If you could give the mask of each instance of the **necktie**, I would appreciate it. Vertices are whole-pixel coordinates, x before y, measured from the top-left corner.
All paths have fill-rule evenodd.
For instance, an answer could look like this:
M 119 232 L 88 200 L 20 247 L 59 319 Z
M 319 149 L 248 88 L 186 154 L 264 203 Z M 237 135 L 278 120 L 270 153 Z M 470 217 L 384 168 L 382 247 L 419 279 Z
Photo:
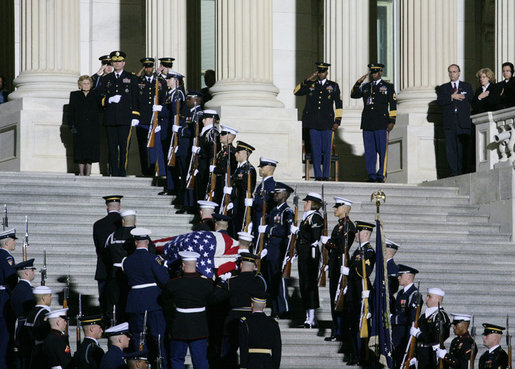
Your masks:
M 453 93 L 456 93 L 457 91 L 457 84 L 455 83 L 453 83 Z
M 116 74 L 116 79 L 118 79 L 120 75 L 117 73 Z

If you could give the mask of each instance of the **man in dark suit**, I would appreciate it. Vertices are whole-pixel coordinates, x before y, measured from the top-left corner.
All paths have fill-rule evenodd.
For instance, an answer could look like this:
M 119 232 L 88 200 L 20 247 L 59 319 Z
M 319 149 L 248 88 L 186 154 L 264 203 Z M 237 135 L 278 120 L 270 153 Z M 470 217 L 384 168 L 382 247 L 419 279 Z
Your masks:
M 303 112 L 302 123 L 303 121 L 303 129 L 309 132 L 315 180 L 328 180 L 329 176 L 332 142 L 334 137 L 333 132 L 337 130 L 341 123 L 342 109 L 342 103 L 339 85 L 335 82 L 327 79 L 329 63 L 321 62 L 316 62 L 317 71 L 295 87 L 294 94 L 297 96 L 306 96 L 306 103 Z M 321 164 L 323 164 L 323 172 L 321 169 Z
M 361 77 L 355 84 L 351 91 L 351 98 L 357 99 L 362 97 L 364 105 L 360 127 L 363 131 L 363 137 L 366 167 L 368 175 L 367 182 L 384 182 L 387 175 L 386 165 L 387 159 L 388 133 L 393 129 L 396 119 L 396 97 L 394 85 L 387 82 L 382 79 L 383 64 L 375 63 L 368 64 L 369 72 Z M 379 155 L 379 168 L 376 172 L 377 162 L 377 155 Z M 364 80 L 370 76 L 371 81 L 363 84 Z
M 459 66 L 455 64 L 451 64 L 448 68 L 450 80 L 451 81 L 438 87 L 437 104 L 443 107 L 443 120 L 446 142 L 446 150 L 451 176 L 456 176 L 464 173 L 464 155 L 470 142 L 470 138 L 472 130 L 472 124 L 470 116 L 471 107 L 471 103 L 474 93 L 470 84 L 459 80 L 460 74 L 460 70 Z
M 107 215 L 93 224 L 93 237 L 97 258 L 97 262 L 95 275 L 95 279 L 98 282 L 99 296 L 102 296 L 107 276 L 106 255 L 107 257 L 105 246 L 106 241 L 109 235 L 121 227 L 121 222 L 122 218 L 120 214 L 121 202 L 122 195 L 112 195 L 108 196 L 104 196 L 103 198 L 106 204 Z M 100 299 L 100 303 L 104 317 L 106 312 L 104 311 L 105 307 L 102 299 Z
M 138 93 L 138 81 L 136 76 L 131 73 L 124 70 L 126 54 L 122 51 L 114 51 L 110 53 L 114 72 L 104 76 L 105 81 L 101 84 L 102 106 L 105 108 L 104 113 L 104 125 L 106 129 L 109 153 L 109 174 L 112 176 L 126 176 L 126 171 L 128 150 L 133 126 L 138 126 L 140 117 Z

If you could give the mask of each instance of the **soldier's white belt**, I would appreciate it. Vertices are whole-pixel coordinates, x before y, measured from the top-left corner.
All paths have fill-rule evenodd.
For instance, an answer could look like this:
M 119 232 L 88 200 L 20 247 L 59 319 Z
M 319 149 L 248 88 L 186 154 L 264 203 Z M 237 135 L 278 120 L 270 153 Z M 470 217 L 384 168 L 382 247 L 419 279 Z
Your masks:
M 133 289 L 140 289 L 156 286 L 158 285 L 155 283 L 147 283 L 145 284 L 135 285 L 130 288 Z
M 194 308 L 182 308 L 176 307 L 176 311 L 178 312 L 185 313 L 197 313 L 202 312 L 206 310 L 206 307 Z
M 0 290 L 5 290 L 6 289 L 5 286 L 1 285 L 0 286 Z
M 270 355 L 272 354 L 272 350 L 271 349 L 253 348 L 249 348 L 248 351 L 248 353 L 261 354 L 266 354 Z
M 122 268 L 122 263 L 113 263 L 113 267 L 117 267 Z
M 250 307 L 241 307 L 237 308 L 232 308 L 233 311 L 252 311 L 252 308 Z

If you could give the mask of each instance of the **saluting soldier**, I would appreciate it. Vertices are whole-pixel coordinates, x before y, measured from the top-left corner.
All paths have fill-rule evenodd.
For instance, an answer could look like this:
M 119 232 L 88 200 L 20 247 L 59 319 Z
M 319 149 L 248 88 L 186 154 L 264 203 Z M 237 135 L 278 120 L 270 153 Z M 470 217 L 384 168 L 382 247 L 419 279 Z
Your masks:
M 235 150 L 235 157 L 237 165 L 232 176 L 232 184 L 233 190 L 231 196 L 231 200 L 234 206 L 233 211 L 233 225 L 232 234 L 234 236 L 243 230 L 243 225 L 245 222 L 245 211 L 246 207 L 250 207 L 248 211 L 252 212 L 252 197 L 247 198 L 247 192 L 250 191 L 250 197 L 253 193 L 256 186 L 256 170 L 248 160 L 249 156 L 255 149 L 254 147 L 242 141 L 238 141 Z
M 193 225 L 192 230 L 195 231 L 215 231 L 215 223 L 213 218 L 213 214 L 218 204 L 214 202 L 210 201 L 202 200 L 198 200 L 197 202 L 199 206 L 200 210 L 200 221 L 196 224 Z
M 105 334 L 109 341 L 108 350 L 101 360 L 100 369 L 124 369 L 128 368 L 124 359 L 124 355 L 123 350 L 128 348 L 131 340 L 131 336 L 129 330 L 129 324 L 125 322 L 105 330 Z
M 304 324 L 304 328 L 312 328 L 316 326 L 315 317 L 315 309 L 319 309 L 318 271 L 319 273 L 320 255 L 319 243 L 324 229 L 324 220 L 323 216 L 320 212 L 322 205 L 322 196 L 314 192 L 309 192 L 304 199 L 304 212 L 297 235 L 296 246 L 296 252 L 298 256 L 299 285 L 303 306 L 306 312 L 306 316 Z
M 240 361 L 240 368 L 245 369 L 260 369 L 265 368 L 278 369 L 280 366 L 282 346 L 280 329 L 277 320 L 264 314 L 264 309 L 266 306 L 266 294 L 251 297 L 252 314 L 247 317 L 243 316 L 240 320 L 239 333 Z
M 142 174 L 145 176 L 153 176 L 155 173 L 155 168 L 150 164 L 149 151 L 147 147 L 149 130 L 153 124 L 152 120 L 153 114 L 156 109 L 153 105 L 163 105 L 166 95 L 166 82 L 161 76 L 154 74 L 154 68 L 155 62 L 154 58 L 146 57 L 139 60 L 143 66 L 143 75 L 138 77 L 139 102 L 141 118 L 140 124 L 136 125 L 136 130 Z M 156 90 L 156 83 L 158 92 L 158 100 L 157 104 L 155 100 Z M 157 110 L 155 113 L 158 114 Z
M 17 281 L 17 276 L 15 268 L 15 260 L 11 253 L 16 247 L 16 230 L 13 228 L 4 231 L 0 233 L 0 367 L 7 367 L 7 357 L 8 347 L 12 349 L 12 343 L 10 340 L 10 334 L 9 332 L 14 330 L 14 317 L 5 313 L 5 311 L 9 311 L 11 309 L 4 309 L 9 299 L 9 293 L 15 288 Z
M 437 368 L 438 364 L 437 358 L 432 346 L 439 345 L 441 338 L 444 342 L 449 336 L 450 332 L 450 320 L 447 314 L 440 305 L 442 304 L 445 293 L 441 288 L 428 288 L 426 299 L 426 308 L 424 314 L 419 317 L 418 324 L 418 329 L 412 326 L 409 333 L 417 339 L 417 346 L 415 352 L 419 369 L 433 369 Z M 442 331 L 439 330 L 440 320 L 442 323 Z
M 189 348 L 193 364 L 196 369 L 208 369 L 209 365 L 206 354 L 207 349 L 208 326 L 207 322 L 206 307 L 213 293 L 213 285 L 212 281 L 201 275 L 196 270 L 196 265 L 199 254 L 195 252 L 183 251 L 178 253 L 182 260 L 183 275 L 181 277 L 172 279 L 166 284 L 166 290 L 175 304 L 175 314 L 173 318 L 172 329 L 172 338 L 170 342 L 170 367 L 179 369 L 184 368 L 184 362 L 187 349 Z
M 192 151 L 198 152 L 198 171 L 195 188 L 197 197 L 200 200 L 205 199 L 210 175 L 214 169 L 212 166 L 213 157 L 215 156 L 214 149 L 220 147 L 219 132 L 216 125 L 220 117 L 216 111 L 208 109 L 203 111 L 202 116 L 202 123 L 198 147 L 192 146 Z
M 25 323 L 25 332 L 23 335 L 24 338 L 27 333 L 27 345 L 31 350 L 27 354 L 27 358 L 30 358 L 30 368 L 34 369 L 39 368 L 40 361 L 42 358 L 42 347 L 43 341 L 50 331 L 50 326 L 48 320 L 46 320 L 46 315 L 50 310 L 50 306 L 52 298 L 52 290 L 46 286 L 39 286 L 33 289 L 33 292 L 36 304 L 27 315 Z
M 78 347 L 74 357 L 75 364 L 78 369 L 100 369 L 101 361 L 104 355 L 104 351 L 100 346 L 98 341 L 102 336 L 103 332 L 102 323 L 102 315 L 92 315 L 80 317 L 80 323 L 84 333 L 84 338 Z
M 275 189 L 276 183 L 273 177 L 278 161 L 260 156 L 260 162 L 258 166 L 259 170 L 259 175 L 262 179 L 262 181 L 256 188 L 254 192 L 252 208 L 252 220 L 253 226 L 252 233 L 256 241 L 258 238 L 258 227 L 261 223 L 263 212 L 263 197 L 262 190 L 264 193 L 264 197 L 266 204 L 267 215 L 274 206 L 273 193 Z
M 394 367 L 398 368 L 403 364 L 402 361 L 409 339 L 410 333 L 410 328 L 415 320 L 416 316 L 417 304 L 419 291 L 414 284 L 414 279 L 419 270 L 403 264 L 398 264 L 398 281 L 401 288 L 397 294 L 395 301 L 395 306 L 391 313 L 393 356 Z
M 102 105 L 104 108 L 104 124 L 107 134 L 109 154 L 109 174 L 112 176 L 126 176 L 128 150 L 133 126 L 137 126 L 140 122 L 138 91 L 138 84 L 137 77 L 131 73 L 124 70 L 126 53 L 122 51 L 114 51 L 110 53 L 112 61 L 114 72 L 105 76 L 105 83 L 101 84 Z
M 294 219 L 294 213 L 287 203 L 287 199 L 294 190 L 290 186 L 277 181 L 273 195 L 274 201 L 277 205 L 270 210 L 266 226 L 259 226 L 259 232 L 266 237 L 265 242 L 265 246 L 266 254 L 261 254 L 263 261 L 263 273 L 268 285 L 268 288 L 272 303 L 271 310 L 272 317 L 277 317 L 289 311 L 288 296 L 286 285 L 282 275 L 282 266 L 288 245 L 288 241 L 290 233 L 290 229 Z
M 93 89 L 102 90 L 102 85 L 106 83 L 104 77 L 109 74 L 113 72 L 112 60 L 110 55 L 104 55 L 98 58 L 101 62 L 101 65 L 99 69 L 91 78 L 93 82 Z
M 366 169 L 368 174 L 367 182 L 385 182 L 387 175 L 386 163 L 387 159 L 388 133 L 394 128 L 396 117 L 396 96 L 393 84 L 387 82 L 382 79 L 382 72 L 385 65 L 378 63 L 368 64 L 369 72 L 361 77 L 354 85 L 351 92 L 351 97 L 356 99 L 363 98 L 364 107 L 362 112 L 361 127 L 363 131 L 363 138 L 365 154 Z M 377 160 L 377 155 L 379 155 L 379 168 L 376 172 Z M 362 84 L 367 77 L 371 78 L 370 82 Z
M 233 144 L 235 138 L 238 132 L 236 129 L 225 125 L 220 125 L 220 134 L 219 139 L 221 147 L 217 153 L 216 158 L 216 164 L 214 169 L 215 177 L 215 191 L 214 202 L 218 203 L 222 207 L 224 206 L 223 202 L 226 192 L 231 196 L 232 186 L 228 189 L 226 178 L 228 161 L 230 162 L 229 175 L 230 180 L 237 166 L 237 163 L 235 157 L 235 148 Z
M 444 349 L 437 348 L 437 356 L 441 359 L 448 365 L 450 369 L 467 369 L 471 367 L 469 366 L 471 358 L 475 358 L 477 351 L 477 346 L 474 341 L 469 332 L 468 329 L 472 316 L 465 314 L 452 314 L 453 318 L 452 324 L 454 332 L 456 336 L 452 341 L 448 352 Z
M 488 323 L 483 323 L 484 330 L 483 335 L 483 345 L 488 348 L 488 351 L 484 352 L 479 359 L 479 369 L 504 369 L 509 368 L 508 355 L 502 348 L 500 345 L 500 341 L 505 327 L 500 326 Z
M 42 344 L 42 362 L 37 363 L 42 368 L 48 369 L 55 368 L 60 368 L 64 369 L 73 368 L 73 362 L 68 337 L 66 330 L 68 326 L 67 315 L 68 308 L 65 308 L 52 311 L 47 313 L 46 316 L 50 326 L 50 332 L 44 340 Z
M 305 80 L 295 87 L 294 94 L 297 96 L 306 96 L 306 103 L 303 112 L 302 120 L 303 126 L 303 135 L 306 144 L 307 142 L 307 134 L 310 139 L 315 181 L 328 180 L 331 160 L 331 150 L 334 134 L 340 125 L 342 114 L 342 103 L 339 85 L 335 82 L 327 79 L 328 71 L 331 64 L 324 62 L 315 62 L 317 70 Z M 323 163 L 323 170 L 320 169 Z

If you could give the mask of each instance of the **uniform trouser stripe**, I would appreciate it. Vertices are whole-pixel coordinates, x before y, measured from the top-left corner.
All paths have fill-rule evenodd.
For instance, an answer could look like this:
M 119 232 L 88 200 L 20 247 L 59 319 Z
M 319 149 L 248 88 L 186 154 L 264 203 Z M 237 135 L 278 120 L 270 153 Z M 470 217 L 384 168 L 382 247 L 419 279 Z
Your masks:
M 133 129 L 132 125 L 129 130 L 129 134 L 127 140 L 126 147 L 125 160 L 125 164 L 124 168 L 126 172 L 127 169 L 128 162 L 129 150 L 132 133 L 132 127 Z
M 383 178 L 386 179 L 387 168 L 388 152 L 389 137 L 389 133 L 387 129 L 386 134 L 386 147 L 384 159 L 383 168 Z

